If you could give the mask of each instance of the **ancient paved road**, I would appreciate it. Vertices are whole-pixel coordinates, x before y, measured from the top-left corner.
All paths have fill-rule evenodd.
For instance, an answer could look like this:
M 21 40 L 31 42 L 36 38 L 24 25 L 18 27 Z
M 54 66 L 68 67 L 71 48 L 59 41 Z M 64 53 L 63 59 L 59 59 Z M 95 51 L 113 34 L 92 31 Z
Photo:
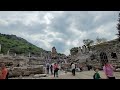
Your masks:
M 76 72 L 76 76 L 71 76 L 73 75 L 69 72 L 65 73 L 62 71 L 63 72 L 59 72 L 59 77 L 58 78 L 53 76 L 54 75 L 47 75 L 47 77 L 42 77 L 36 78 L 30 77 L 16 78 L 10 78 L 13 79 L 93 79 L 93 77 L 94 71 L 86 71 L 80 72 Z M 99 71 L 100 75 L 102 79 L 106 79 L 106 76 L 105 76 L 103 71 Z M 116 78 L 116 79 L 120 79 L 120 72 L 116 72 L 114 73 Z
M 81 72 L 76 72 L 76 76 L 72 76 L 72 74 L 70 72 L 66 73 L 62 73 L 64 72 L 60 73 L 60 74 L 58 78 L 57 77 L 53 77 L 53 75 L 49 75 L 48 77 L 41 77 L 41 79 L 93 79 L 93 77 L 94 71 L 85 71 Z M 106 79 L 106 77 L 103 71 L 99 71 L 100 75 L 102 79 Z M 116 79 L 120 79 L 120 72 L 115 72 L 115 75 Z

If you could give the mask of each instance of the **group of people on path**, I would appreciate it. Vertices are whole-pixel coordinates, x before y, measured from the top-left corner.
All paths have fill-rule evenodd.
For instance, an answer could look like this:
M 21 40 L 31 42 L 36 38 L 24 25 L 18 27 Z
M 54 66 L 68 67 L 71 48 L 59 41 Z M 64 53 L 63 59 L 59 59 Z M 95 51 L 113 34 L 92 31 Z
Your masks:
M 49 69 L 51 73 L 52 76 L 54 73 L 54 77 L 58 77 L 58 73 L 59 67 L 57 63 L 54 63 L 54 66 L 52 63 L 51 66 L 48 62 L 46 65 L 47 74 L 49 74 Z
M 3 62 L 2 64 L 1 62 L 0 69 L 0 79 L 8 79 L 8 73 L 9 75 L 8 70 Z
M 104 63 L 103 70 L 104 74 L 106 75 L 106 79 L 115 79 L 114 72 L 115 68 L 112 66 L 113 65 L 109 63 L 107 59 Z M 99 69 L 100 68 L 96 67 L 94 69 L 95 72 L 93 76 L 93 79 L 102 79 L 99 73 Z M 75 76 L 76 66 L 73 62 L 71 63 L 72 75 Z M 89 71 L 89 70 L 88 69 L 88 71 Z
M 103 70 L 105 74 L 107 79 L 115 79 L 114 72 L 115 68 L 111 65 L 113 64 L 111 64 L 107 61 L 104 63 Z M 47 74 L 49 74 L 49 69 L 52 75 L 54 74 L 54 77 L 58 77 L 58 75 L 59 67 L 57 63 L 51 64 L 51 66 L 48 62 L 46 65 Z M 0 79 L 8 79 L 8 74 L 9 74 L 8 70 L 3 62 L 0 66 Z M 95 72 L 93 76 L 93 79 L 102 79 L 99 73 L 99 68 L 95 67 L 94 70 Z M 72 75 L 75 76 L 75 72 L 76 66 L 74 63 L 71 63 Z

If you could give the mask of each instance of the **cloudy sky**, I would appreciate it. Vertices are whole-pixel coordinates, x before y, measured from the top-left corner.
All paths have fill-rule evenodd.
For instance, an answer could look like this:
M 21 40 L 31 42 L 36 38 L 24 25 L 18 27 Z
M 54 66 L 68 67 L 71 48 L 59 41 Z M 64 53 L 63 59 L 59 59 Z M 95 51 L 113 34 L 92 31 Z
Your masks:
M 96 37 L 105 38 L 108 40 L 111 40 L 117 37 L 116 36 L 117 31 L 116 28 L 118 16 L 119 11 L 0 11 L 0 33 L 7 34 L 13 34 L 23 38 L 27 40 L 33 44 L 46 50 L 51 50 L 52 47 L 55 46 L 58 52 L 63 53 L 68 55 L 69 53 L 69 51 L 72 47 L 81 46 L 83 45 L 83 39 L 87 39 L 87 38 L 95 40 Z

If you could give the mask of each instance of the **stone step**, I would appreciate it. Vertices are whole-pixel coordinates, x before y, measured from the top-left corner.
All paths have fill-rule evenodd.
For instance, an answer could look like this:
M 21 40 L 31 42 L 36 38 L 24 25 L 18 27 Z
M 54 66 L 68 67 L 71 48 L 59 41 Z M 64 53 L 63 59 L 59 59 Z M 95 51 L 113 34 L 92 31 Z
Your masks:
M 45 74 L 37 74 L 33 76 L 35 78 L 44 77 L 48 76 Z

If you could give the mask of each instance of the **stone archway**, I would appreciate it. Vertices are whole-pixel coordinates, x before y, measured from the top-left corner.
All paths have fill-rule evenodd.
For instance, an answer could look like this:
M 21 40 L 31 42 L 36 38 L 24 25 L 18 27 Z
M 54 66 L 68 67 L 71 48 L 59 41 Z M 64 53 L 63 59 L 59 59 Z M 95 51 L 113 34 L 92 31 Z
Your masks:
M 105 52 L 101 52 L 100 55 L 100 59 L 102 66 L 104 63 L 104 62 L 108 61 L 108 58 L 106 53 Z

